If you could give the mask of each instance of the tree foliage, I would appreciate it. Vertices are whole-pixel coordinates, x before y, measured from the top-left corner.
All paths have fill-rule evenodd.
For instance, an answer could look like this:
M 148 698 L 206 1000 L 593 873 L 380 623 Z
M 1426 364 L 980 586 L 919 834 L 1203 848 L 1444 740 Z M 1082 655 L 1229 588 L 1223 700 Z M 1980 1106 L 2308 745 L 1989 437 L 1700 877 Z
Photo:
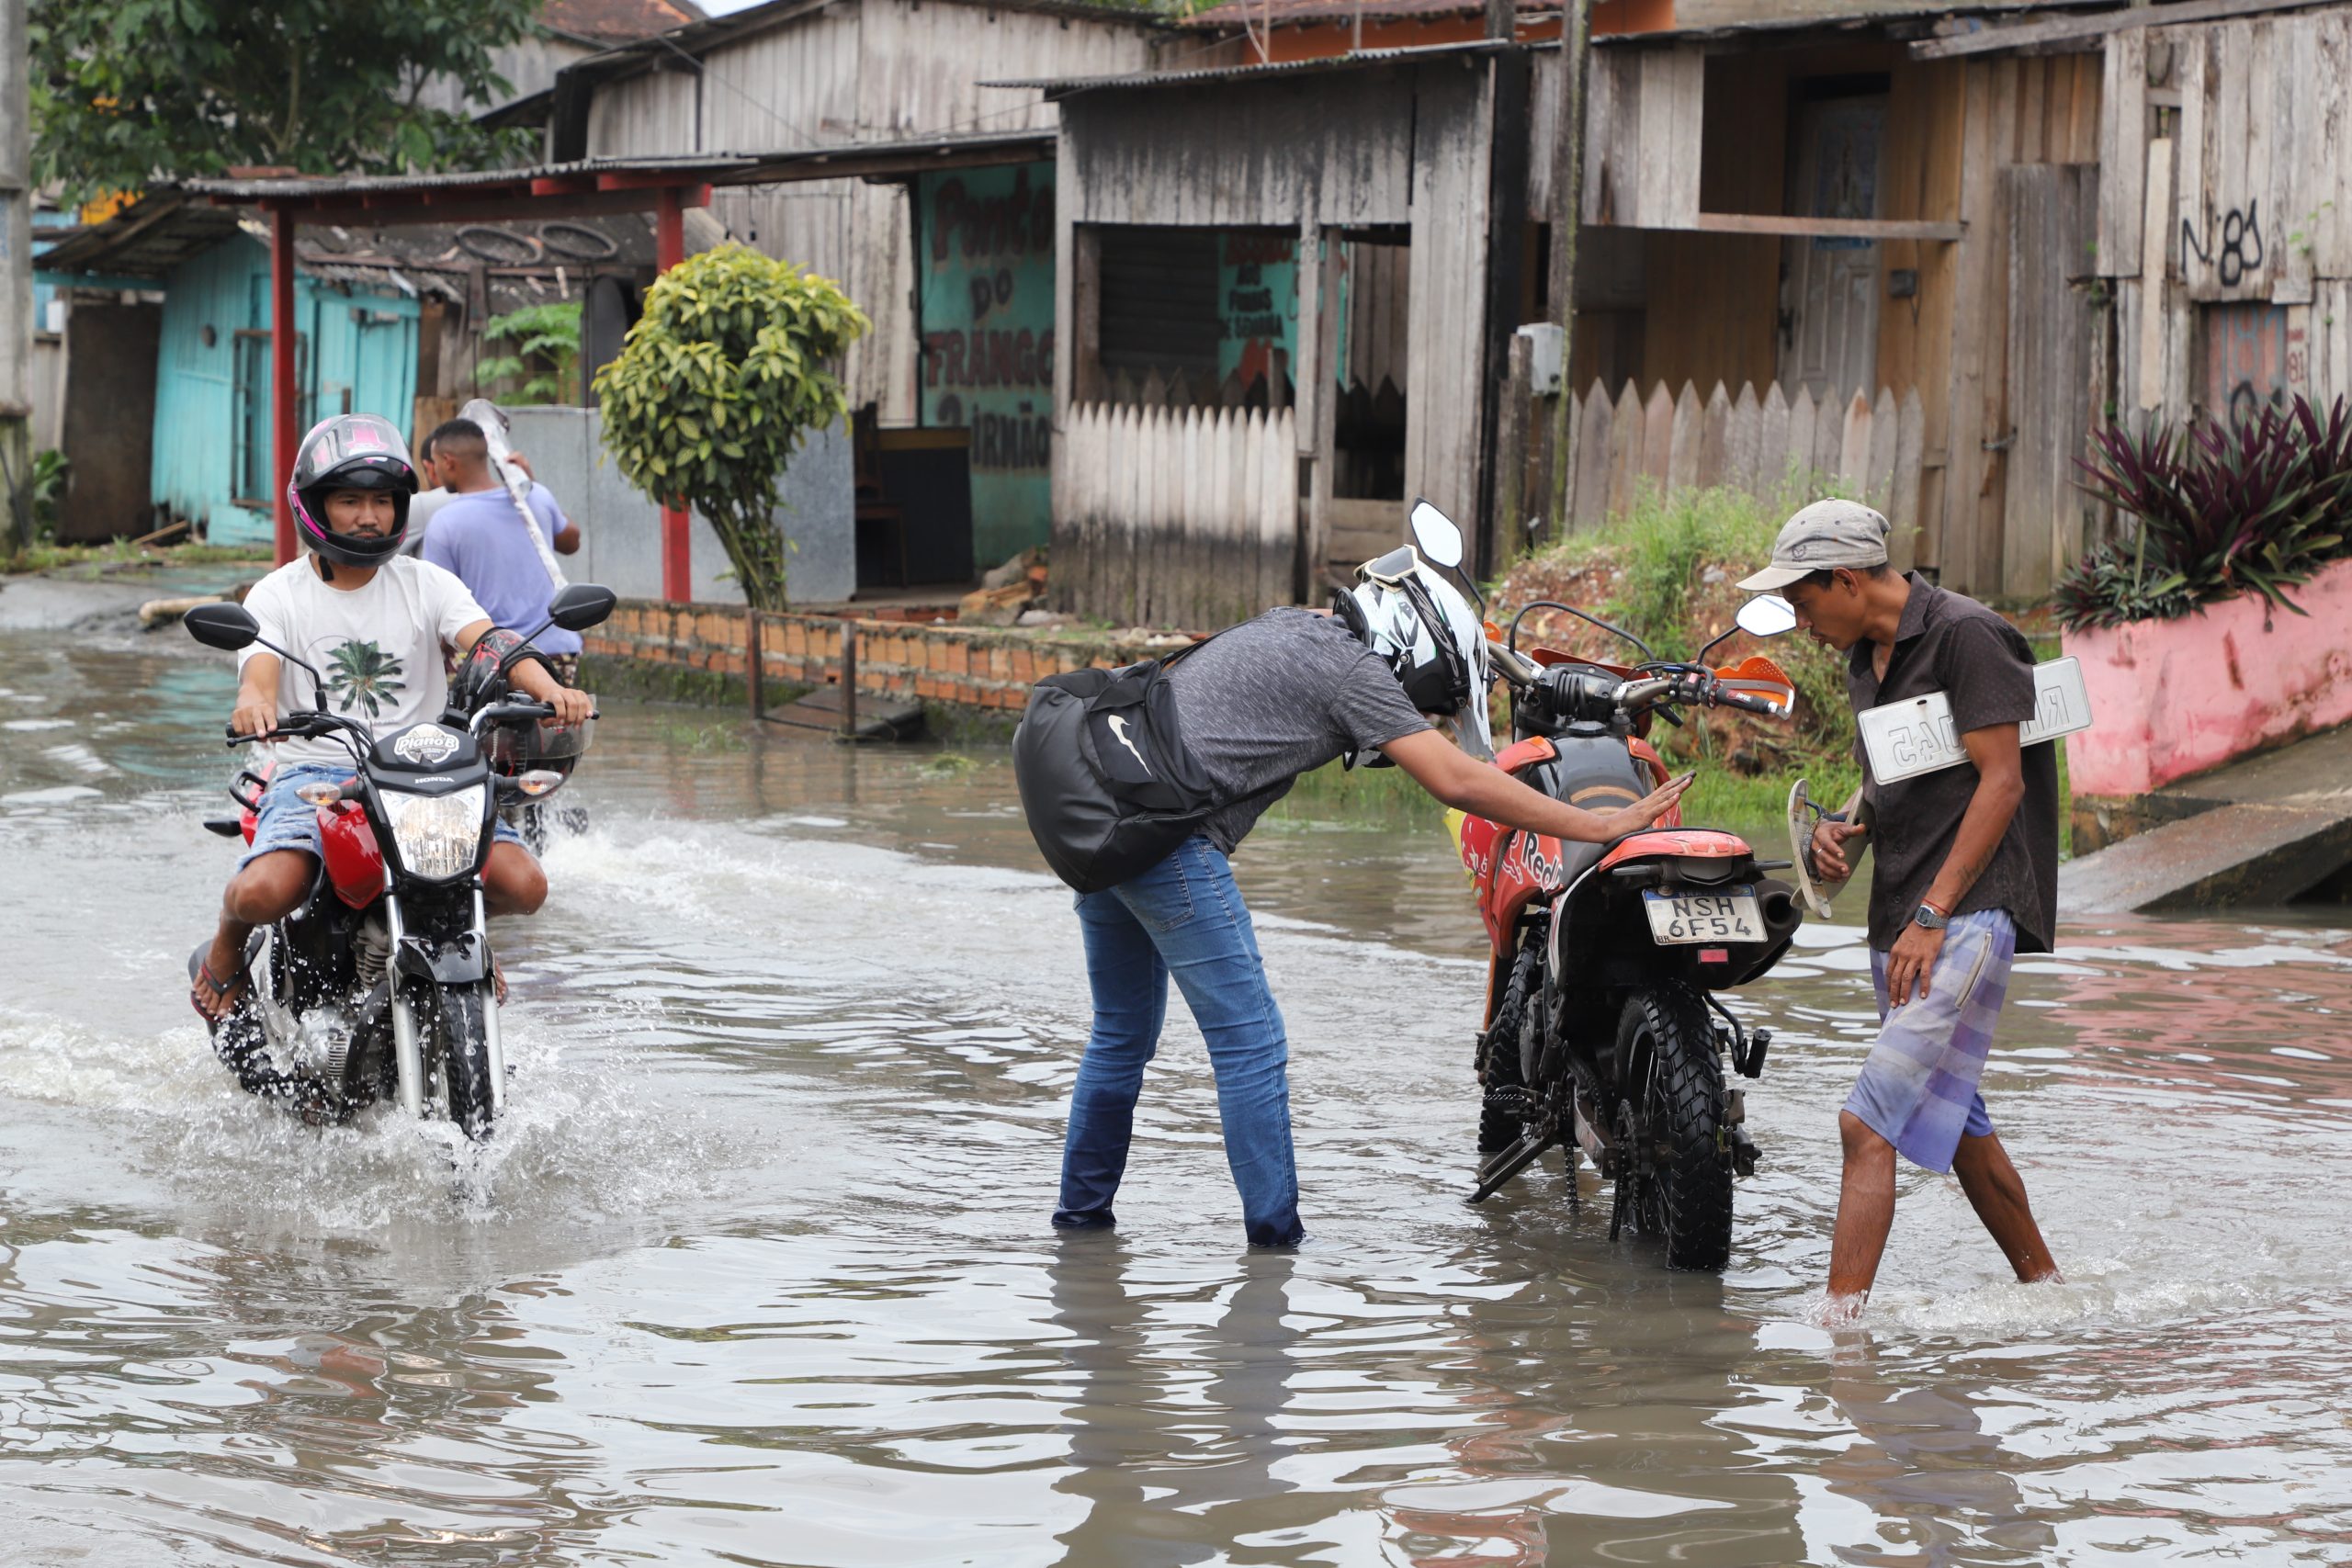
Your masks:
M 730 243 L 686 260 L 656 281 L 619 356 L 599 372 L 594 384 L 604 412 L 604 443 L 630 483 L 660 503 L 690 505 L 712 521 L 749 604 L 759 610 L 784 607 L 786 577 L 786 543 L 774 519 L 779 480 L 808 431 L 828 427 L 845 413 L 848 400 L 830 366 L 871 324 L 833 282 Z
M 458 87 L 461 102 L 497 103 L 513 91 L 492 67 L 492 51 L 526 35 L 539 0 L 30 0 L 28 17 L 37 180 L 59 182 L 73 197 L 141 188 L 155 178 L 200 177 L 242 165 L 286 165 L 307 173 L 379 174 L 497 162 L 528 150 L 530 133 L 492 130 L 419 101 L 429 78 L 444 77 Z
M 482 341 L 507 344 L 506 352 L 477 362 L 475 372 L 477 385 L 488 390 L 503 380 L 519 382 L 512 400 L 524 403 L 562 403 L 571 401 L 576 383 L 582 306 L 576 301 L 527 306 L 490 320 L 481 330 Z

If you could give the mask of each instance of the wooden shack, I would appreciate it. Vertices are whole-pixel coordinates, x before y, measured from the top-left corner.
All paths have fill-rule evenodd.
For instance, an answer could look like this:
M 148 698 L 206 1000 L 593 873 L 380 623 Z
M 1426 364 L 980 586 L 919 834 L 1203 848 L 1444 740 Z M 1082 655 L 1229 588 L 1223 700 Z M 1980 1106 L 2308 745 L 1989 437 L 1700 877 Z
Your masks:
M 980 79 L 1035 72 L 1122 72 L 1146 69 L 1165 29 L 1148 14 L 1055 0 L 771 0 L 577 62 L 559 78 L 548 117 L 553 158 L 729 151 L 759 152 L 775 177 L 758 186 L 715 191 L 709 211 L 733 238 L 837 281 L 873 321 L 874 331 L 851 347 L 842 371 L 858 421 L 863 585 L 957 584 L 1046 538 L 1053 294 L 1054 108 L 1039 95 L 981 91 Z
M 1572 352 L 1560 386 L 1535 386 L 1521 325 L 1557 319 L 1549 267 L 1563 51 L 1540 37 L 1321 56 L 1261 44 L 1271 63 L 1020 83 L 1061 108 L 1056 446 L 1057 581 L 1071 607 L 1111 617 L 1241 607 L 1287 539 L 1294 592 L 1314 596 L 1327 577 L 1401 534 L 1405 502 L 1426 494 L 1476 530 L 1489 570 L 1534 538 L 1620 512 L 1644 486 L 1737 484 L 1775 501 L 1833 484 L 1868 496 L 1899 524 L 1901 555 L 1961 590 L 2007 600 L 2038 598 L 2101 525 L 2072 467 L 2117 383 L 2113 289 L 2103 283 L 2099 167 L 2111 67 L 2100 36 L 2013 40 L 2002 26 L 1894 6 L 1876 16 L 1753 17 L 1593 38 L 1585 85 Z M 1275 421 L 1295 436 L 1296 482 L 1276 497 L 1265 447 Z M 1253 554 L 1190 585 L 1126 580 L 1227 556 L 1247 537 Z M 1258 474 L 1247 515 L 1211 491 Z

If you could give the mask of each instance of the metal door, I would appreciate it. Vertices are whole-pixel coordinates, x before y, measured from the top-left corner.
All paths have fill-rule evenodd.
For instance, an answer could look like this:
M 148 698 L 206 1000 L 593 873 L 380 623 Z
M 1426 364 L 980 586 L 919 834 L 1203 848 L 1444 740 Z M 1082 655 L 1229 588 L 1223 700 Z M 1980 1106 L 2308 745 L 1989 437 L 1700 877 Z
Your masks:
M 1802 235 L 1783 242 L 1780 380 L 1791 397 L 1800 387 L 1839 402 L 1875 387 L 1880 255 L 1877 243 L 1852 238 Z M 1792 208 L 1797 217 L 1875 218 L 1879 215 L 1879 185 L 1886 109 L 1883 94 L 1816 99 L 1804 103 L 1798 115 Z

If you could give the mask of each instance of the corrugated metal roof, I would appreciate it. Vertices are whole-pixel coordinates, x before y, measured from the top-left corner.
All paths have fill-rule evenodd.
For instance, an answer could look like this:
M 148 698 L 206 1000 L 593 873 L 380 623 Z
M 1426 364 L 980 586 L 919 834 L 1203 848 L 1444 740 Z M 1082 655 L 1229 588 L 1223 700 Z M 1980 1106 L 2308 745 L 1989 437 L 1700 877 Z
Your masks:
M 1482 0 L 1229 0 L 1180 19 L 1177 26 L 1196 29 L 1228 30 L 1253 26 L 1326 22 L 1374 21 L 1478 15 L 1486 10 Z M 1521 17 L 1556 15 L 1561 9 L 1561 0 L 1521 0 L 1517 9 Z
M 542 27 L 571 38 L 617 41 L 641 39 L 707 19 L 707 13 L 689 0 L 544 0 L 536 18 Z
M 831 0 L 769 0 L 722 15 L 718 15 L 591 56 L 566 68 L 567 72 L 603 76 L 628 72 L 646 56 L 695 55 L 825 9 Z M 1029 13 L 1107 25 L 1124 25 L 1144 29 L 1165 29 L 1171 24 L 1148 11 L 1090 3 L 1086 0 L 940 0 L 944 3 L 977 6 L 989 9 Z
M 1385 65 L 1490 54 L 1512 49 L 1557 49 L 1556 40 L 1522 44 L 1483 39 L 1446 44 L 1364 51 L 1341 55 L 1266 63 L 1073 78 L 990 81 L 978 84 L 986 87 L 1043 91 L 1050 99 L 1106 88 L 1155 88 L 1371 68 Z
M 282 176 L 247 179 L 203 178 L 183 181 L 180 187 L 192 195 L 234 201 L 260 201 L 274 197 L 356 196 L 518 185 L 536 179 L 617 175 L 675 175 L 691 183 L 717 183 L 715 178 L 757 160 L 752 155 L 721 153 L 592 159 L 524 168 L 367 176 Z

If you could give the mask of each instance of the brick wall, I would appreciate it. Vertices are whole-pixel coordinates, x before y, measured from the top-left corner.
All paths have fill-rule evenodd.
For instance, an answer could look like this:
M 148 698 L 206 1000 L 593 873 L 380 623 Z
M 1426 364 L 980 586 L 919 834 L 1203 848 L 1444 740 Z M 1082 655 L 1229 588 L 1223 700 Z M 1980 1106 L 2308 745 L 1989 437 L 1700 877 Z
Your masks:
M 1059 627 L 1025 630 L 782 615 L 763 618 L 761 633 L 763 679 L 775 684 L 811 686 L 839 683 L 843 626 L 856 626 L 859 691 L 890 697 L 942 702 L 983 710 L 1020 710 L 1036 680 L 1089 666 L 1124 664 L 1170 650 L 1176 640 L 1091 636 Z M 607 622 L 583 635 L 588 654 L 740 678 L 747 673 L 747 616 L 739 607 L 624 599 Z

